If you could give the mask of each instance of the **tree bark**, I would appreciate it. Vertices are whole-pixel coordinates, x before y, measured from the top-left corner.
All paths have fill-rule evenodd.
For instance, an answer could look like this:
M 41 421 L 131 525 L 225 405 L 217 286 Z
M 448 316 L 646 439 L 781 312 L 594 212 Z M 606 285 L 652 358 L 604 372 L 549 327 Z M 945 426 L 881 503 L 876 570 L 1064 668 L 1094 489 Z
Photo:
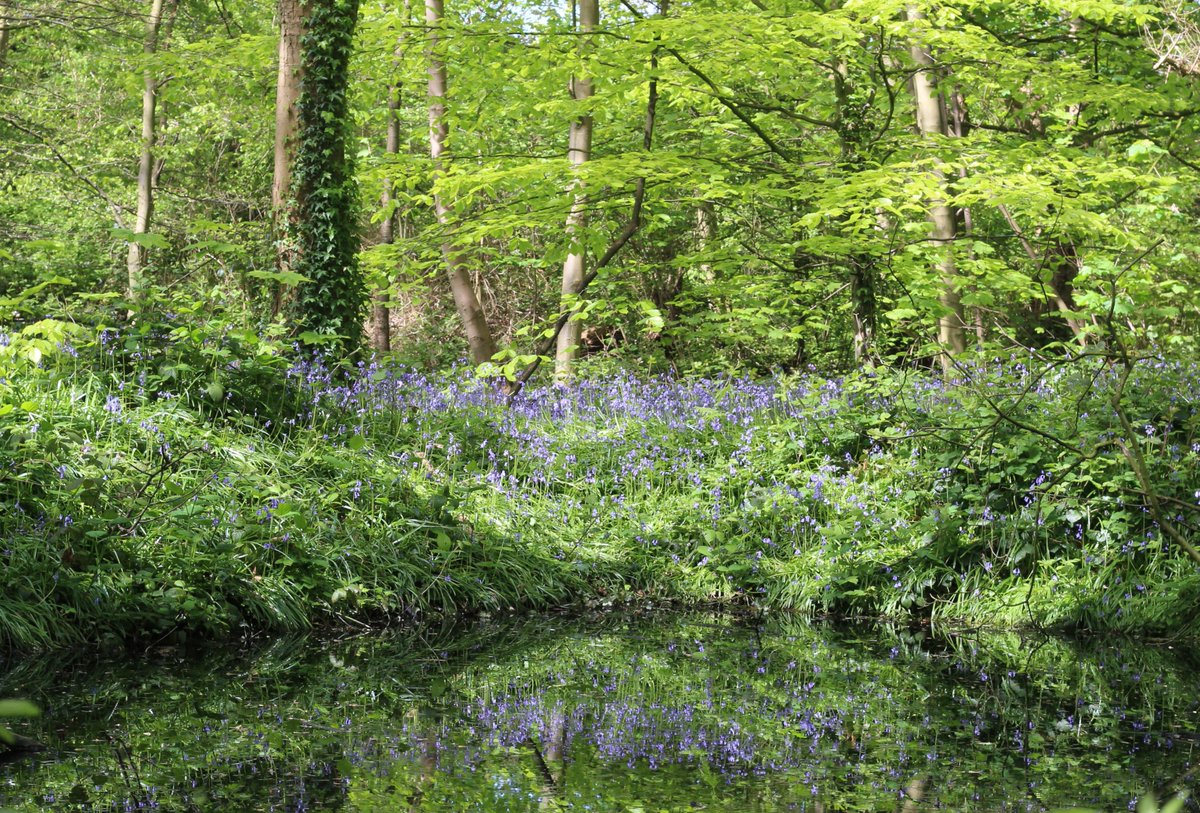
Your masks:
M 635 180 L 631 212 L 626 224 L 583 278 L 580 288 L 581 294 L 608 264 L 615 258 L 641 226 L 647 179 L 642 175 Z M 547 336 L 536 347 L 533 360 L 523 369 L 507 387 L 508 394 L 507 403 L 511 406 L 546 355 L 555 344 L 559 333 L 568 321 L 569 314 L 560 314 Z M 647 154 L 651 151 L 657 116 L 658 88 L 656 75 L 657 63 L 657 48 L 650 58 L 651 79 L 648 84 L 647 104 L 643 127 L 643 149 Z M 660 10 L 665 13 L 668 0 L 662 0 Z
M 939 299 L 943 312 L 938 319 L 938 341 L 941 348 L 941 361 L 944 373 L 948 374 L 953 371 L 952 357 L 966 350 L 966 332 L 957 270 L 954 255 L 954 244 L 957 234 L 957 220 L 954 210 L 942 199 L 938 198 L 931 202 L 929 217 L 932 224 L 931 239 L 940 250 L 941 258 L 938 262 L 938 271 L 941 277 L 941 291 Z M 945 104 L 937 86 L 933 59 L 929 51 L 917 42 L 910 48 L 913 61 L 919 66 L 912 79 L 913 94 L 916 102 L 916 115 L 918 130 L 925 137 L 947 136 L 949 132 Z M 909 20 L 922 20 L 925 16 L 915 7 L 909 7 L 907 16 Z M 944 172 L 935 168 L 935 173 L 945 187 L 946 181 Z
M 387 305 L 388 291 L 386 287 L 373 295 L 371 344 L 376 351 L 386 352 L 391 349 L 390 311 Z M 387 109 L 387 125 L 385 141 L 385 153 L 390 157 L 398 154 L 400 145 L 400 119 L 401 85 L 397 80 L 388 86 Z M 390 177 L 384 177 L 381 204 L 387 214 L 381 226 L 381 242 L 390 245 L 394 243 L 397 236 L 404 237 L 404 224 L 394 209 L 394 180 Z M 408 41 L 407 34 L 401 34 L 394 53 L 393 71 L 400 72 Z M 411 0 L 403 0 L 403 20 L 406 25 L 412 25 Z
M 857 252 L 847 256 L 850 275 L 851 310 L 853 327 L 852 346 L 855 363 L 868 368 L 874 368 L 877 319 L 876 272 L 872 258 L 867 253 Z M 864 161 L 862 150 L 867 131 L 862 111 L 852 106 L 849 68 L 845 61 L 839 61 L 834 67 L 832 78 L 837 106 L 833 118 L 839 141 L 840 167 L 848 178 L 863 169 Z M 850 233 L 846 218 L 841 218 L 841 228 L 844 233 Z
M 581 243 L 572 248 L 564 263 L 562 277 L 562 310 L 569 310 L 577 306 L 577 297 L 581 290 L 585 271 L 585 250 Z M 559 380 L 569 379 L 582 334 L 582 320 L 572 317 L 564 326 L 558 337 L 555 361 L 555 377 Z M 575 171 L 590 158 L 593 129 L 593 117 L 585 111 L 570 126 L 568 156 Z M 579 239 L 586 225 L 587 209 L 587 197 L 578 176 L 573 184 L 574 200 L 566 222 L 566 235 L 573 242 Z M 590 36 L 599 26 L 599 0 L 579 0 L 579 29 L 582 34 L 581 49 L 586 53 L 590 45 Z M 572 77 L 571 90 L 576 103 L 585 103 L 594 93 L 593 81 L 586 76 Z
M 350 142 L 349 71 L 358 16 L 358 0 L 306 0 L 303 7 L 305 29 L 301 50 L 302 93 L 298 103 L 299 129 L 295 159 L 291 171 L 296 203 L 297 271 L 301 277 L 294 290 L 294 301 L 287 303 L 293 332 L 300 336 L 306 332 L 337 337 L 328 347 L 346 357 L 362 349 L 368 292 L 356 258 L 360 243 L 357 216 L 358 191 L 354 181 L 354 149 Z
M 278 8 L 280 31 L 275 111 L 274 164 L 272 191 L 272 237 L 275 247 L 276 271 L 281 272 L 293 270 L 296 261 L 295 239 L 293 228 L 295 214 L 292 196 L 291 170 L 297 146 L 299 122 L 298 104 L 300 95 L 301 71 L 301 43 L 304 32 L 304 14 L 301 0 L 278 0 Z M 282 285 L 277 283 L 274 296 L 274 310 L 276 314 L 281 310 L 283 297 Z
M 1040 267 L 1049 266 L 1051 270 L 1050 281 L 1050 296 L 1073 336 L 1083 346 L 1087 346 L 1087 323 L 1077 317 L 1074 296 L 1074 281 L 1078 273 L 1080 264 L 1078 255 L 1074 245 L 1068 241 L 1059 239 L 1051 250 L 1040 251 L 1031 243 L 1008 208 L 1001 203 L 998 209 L 1020 242 L 1027 256 Z
M 703 200 L 697 205 L 695 233 L 697 249 L 702 252 L 710 250 L 717 238 L 718 228 L 716 211 L 711 201 Z M 707 284 L 712 284 L 715 279 L 712 264 L 706 260 L 698 264 L 701 279 Z
M 6 19 L 0 16 L 0 72 L 4 69 L 6 62 L 10 39 L 11 34 Z
M 137 235 L 148 233 L 153 212 L 153 189 L 156 175 L 154 153 L 158 80 L 149 65 L 143 71 L 141 134 L 137 189 L 137 205 L 133 233 Z M 131 301 L 139 298 L 142 287 L 146 248 L 135 241 L 131 241 L 128 246 L 127 265 L 127 292 Z M 152 0 L 150 11 L 147 18 L 142 53 L 148 58 L 153 56 L 158 49 L 160 28 L 163 20 L 164 0 Z
M 426 52 L 428 64 L 428 88 L 430 131 L 430 151 L 434 166 L 434 207 L 437 221 L 447 233 L 443 238 L 442 251 L 448 270 L 452 294 L 459 317 L 463 325 L 471 360 L 477 365 L 491 360 L 496 352 L 496 347 L 462 255 L 454 246 L 450 234 L 450 210 L 442 196 L 436 189 L 437 178 L 444 173 L 444 163 L 451 156 L 447 143 L 449 132 L 445 117 L 445 98 L 447 91 L 446 66 L 437 53 L 439 41 L 438 32 L 444 17 L 443 0 L 425 0 L 425 19 L 429 31 Z
M 374 350 L 387 353 L 391 348 L 390 313 L 387 303 L 388 292 L 386 287 L 373 294 L 371 343 Z M 388 87 L 386 143 L 384 152 L 389 156 L 395 156 L 399 150 L 400 128 L 399 116 L 400 98 L 400 88 L 397 83 Z M 394 243 L 398 218 L 396 212 L 392 210 L 394 195 L 392 178 L 384 177 L 381 203 L 387 215 L 381 225 L 381 242 L 390 245 Z

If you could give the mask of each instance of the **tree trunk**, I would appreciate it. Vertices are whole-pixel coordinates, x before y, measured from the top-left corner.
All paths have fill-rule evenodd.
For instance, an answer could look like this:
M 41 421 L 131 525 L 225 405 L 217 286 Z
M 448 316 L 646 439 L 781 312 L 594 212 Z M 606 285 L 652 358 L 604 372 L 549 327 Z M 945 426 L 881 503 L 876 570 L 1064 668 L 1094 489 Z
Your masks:
M 716 241 L 718 228 L 716 211 L 711 201 L 702 200 L 697 207 L 695 232 L 697 249 L 701 252 L 708 252 Z M 706 260 L 698 264 L 698 269 L 704 283 L 711 284 L 715 281 L 714 271 L 711 263 Z
M 391 347 L 390 312 L 387 306 L 388 292 L 386 286 L 373 294 L 371 340 L 373 349 L 380 352 L 388 352 Z M 388 89 L 386 142 L 385 151 L 388 156 L 395 156 L 399 150 L 400 125 L 398 112 L 400 105 L 400 85 L 390 85 Z M 381 225 L 381 241 L 385 244 L 393 244 L 396 236 L 397 214 L 392 208 L 394 195 L 391 177 L 384 177 L 381 203 L 387 215 Z
M 141 136 L 138 174 L 136 218 L 133 231 L 135 235 L 148 233 L 153 211 L 153 190 L 155 178 L 154 151 L 158 81 L 149 65 L 143 71 Z M 132 240 L 128 245 L 127 268 L 127 291 L 131 302 L 139 297 L 143 282 L 142 275 L 146 250 L 144 246 Z M 163 15 L 164 0 L 152 0 L 150 11 L 147 19 L 142 53 L 148 58 L 156 54 Z
M 354 181 L 348 90 L 350 79 L 349 69 L 358 17 L 358 0 L 306 0 L 300 71 L 304 78 L 299 104 L 299 132 L 295 162 L 291 170 L 296 201 L 297 270 L 303 278 L 295 288 L 295 300 L 288 305 L 294 332 L 339 337 L 330 345 L 345 357 L 361 349 L 368 294 L 356 257 L 360 244 L 357 214 L 358 191 Z
M 851 254 L 847 257 L 850 275 L 851 308 L 853 327 L 852 346 L 855 363 L 866 368 L 874 368 L 877 319 L 876 273 L 871 255 L 860 252 Z M 863 141 L 867 130 L 862 111 L 852 105 L 849 67 L 842 60 L 834 68 L 832 77 L 837 105 L 834 115 L 840 150 L 840 168 L 846 177 L 852 177 L 864 167 L 864 159 L 862 153 Z M 840 225 L 843 232 L 854 238 L 853 227 L 849 225 L 846 218 L 842 218 Z
M 564 262 L 562 280 L 562 310 L 568 310 L 578 305 L 576 298 L 581 289 L 585 271 L 585 251 L 582 244 L 576 244 Z M 582 321 L 573 317 L 564 326 L 558 337 L 555 361 L 555 378 L 561 380 L 569 378 L 582 334 Z M 569 160 L 576 170 L 590 158 L 593 129 L 593 117 L 585 111 L 570 127 L 568 153 Z M 573 242 L 579 240 L 586 223 L 587 198 L 581 182 L 577 177 L 573 185 L 574 200 L 566 222 L 566 234 Z M 599 0 L 579 0 L 579 29 L 585 35 L 581 40 L 581 49 L 586 52 L 590 43 L 589 34 L 599 27 Z M 571 87 L 572 95 L 577 103 L 586 102 L 594 93 L 593 83 L 587 75 L 572 78 Z
M 304 15 L 301 0 L 278 0 L 278 8 L 280 31 L 275 111 L 274 166 L 272 189 L 272 237 L 275 247 L 276 271 L 283 272 L 294 270 L 296 257 L 294 226 L 295 213 L 292 195 L 291 170 L 296 151 L 299 123 L 298 105 L 301 79 L 301 43 L 304 31 Z M 283 292 L 282 283 L 276 283 L 273 300 L 273 310 L 277 315 L 282 308 Z
M 929 217 L 932 224 L 931 239 L 940 250 L 941 258 L 938 263 L 938 271 L 941 277 L 941 292 L 939 299 L 943 311 L 938 320 L 938 341 L 942 351 L 941 356 L 943 370 L 947 375 L 953 371 L 952 357 L 966 350 L 966 332 L 957 271 L 954 255 L 954 242 L 957 235 L 955 212 L 944 200 L 936 199 L 931 202 Z M 933 59 L 929 51 L 919 44 L 912 44 L 911 56 L 919 68 L 913 75 L 912 84 L 918 129 L 923 136 L 948 136 L 948 125 L 945 104 L 937 87 Z M 916 7 L 909 7 L 908 20 L 923 20 L 923 15 Z M 944 186 L 946 178 L 941 170 L 934 170 Z
M 0 16 L 0 72 L 4 69 L 7 57 L 10 39 L 10 30 L 5 19 Z
M 448 269 L 452 294 L 458 314 L 463 325 L 471 358 L 474 364 L 481 364 L 492 359 L 496 352 L 496 347 L 465 263 L 460 253 L 453 245 L 449 234 L 450 210 L 440 193 L 436 191 L 436 182 L 444 170 L 444 159 L 450 157 L 447 145 L 448 127 L 445 121 L 445 98 L 447 90 L 446 66 L 437 54 L 439 40 L 438 32 L 444 16 L 443 0 L 425 0 L 425 18 L 429 32 L 427 45 L 430 134 L 430 150 L 434 165 L 434 207 L 438 222 L 447 233 L 443 238 L 442 251 Z
M 372 345 L 375 350 L 385 353 L 391 349 L 390 311 L 387 305 L 389 285 L 382 290 L 375 291 L 372 309 Z M 401 86 L 398 81 L 388 86 L 387 109 L 387 123 L 385 147 L 386 155 L 393 157 L 399 153 L 400 139 L 400 118 Z M 394 183 L 390 177 L 384 177 L 381 204 L 387 215 L 381 226 L 381 239 L 384 244 L 392 245 L 398 236 L 405 237 L 404 224 L 394 210 Z M 399 73 L 407 50 L 407 34 L 402 34 L 394 52 L 393 72 Z M 411 0 L 403 0 L 403 21 L 405 25 L 412 25 Z M 385 275 L 385 279 L 390 279 L 390 275 Z

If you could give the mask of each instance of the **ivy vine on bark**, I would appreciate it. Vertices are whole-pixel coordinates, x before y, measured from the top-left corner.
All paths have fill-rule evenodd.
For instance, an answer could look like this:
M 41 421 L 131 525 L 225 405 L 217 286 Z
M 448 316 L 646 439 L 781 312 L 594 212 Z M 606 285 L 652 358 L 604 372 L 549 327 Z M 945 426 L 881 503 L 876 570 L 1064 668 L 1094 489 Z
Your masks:
M 358 12 L 358 0 L 310 0 L 302 44 L 302 76 L 299 109 L 300 128 L 293 178 L 299 216 L 298 233 L 300 252 L 297 269 L 306 280 L 299 285 L 295 302 L 297 331 L 337 337 L 342 351 L 349 353 L 361 344 L 361 324 L 366 302 L 366 286 L 356 258 L 358 242 L 356 209 L 357 197 L 351 154 L 347 149 L 348 129 L 348 70 Z

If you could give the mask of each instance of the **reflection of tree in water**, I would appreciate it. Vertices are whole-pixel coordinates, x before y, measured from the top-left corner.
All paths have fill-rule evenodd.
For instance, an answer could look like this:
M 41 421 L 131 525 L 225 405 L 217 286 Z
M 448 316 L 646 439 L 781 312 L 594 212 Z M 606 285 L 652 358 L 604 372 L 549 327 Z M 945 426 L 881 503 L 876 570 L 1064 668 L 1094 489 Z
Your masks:
M 561 707 L 557 706 L 549 711 L 545 723 L 545 736 L 541 738 L 529 737 L 528 742 L 533 754 L 541 781 L 539 808 L 544 810 L 557 809 L 560 804 L 564 788 L 566 749 L 566 717 Z
M 1186 725 L 1197 710 L 1196 677 L 1153 651 L 1079 648 L 1059 641 L 1000 636 L 943 638 L 883 627 L 838 629 L 775 621 L 756 633 L 735 620 L 666 617 L 647 625 L 605 623 L 598 631 L 569 626 L 553 636 L 498 636 L 495 650 L 477 637 L 458 647 L 439 641 L 432 653 L 406 640 L 277 645 L 244 657 L 215 652 L 196 662 L 166 654 L 155 667 L 73 662 L 71 676 L 25 664 L 12 673 L 49 712 L 32 733 L 58 749 L 45 764 L 0 767 L 0 808 L 51 795 L 64 800 L 81 784 L 95 809 L 140 802 L 178 809 L 444 810 L 483 805 L 529 811 L 573 809 L 586 800 L 597 810 L 621 810 L 647 800 L 766 810 L 801 801 L 810 810 L 836 811 L 855 801 L 905 813 L 940 804 L 971 810 L 1005 799 L 1035 806 L 1103 798 L 1118 806 L 1122 787 L 1143 789 L 1167 776 L 1159 798 L 1196 781 L 1186 764 Z M 119 767 L 105 735 L 126 745 L 132 779 Z M 1 675 L 0 692 L 21 693 Z M 131 790 L 154 789 L 145 799 Z
M 406 800 L 410 811 L 417 813 L 422 810 L 428 786 L 434 783 L 438 772 L 439 758 L 439 723 L 431 710 L 414 707 L 405 714 L 405 720 L 409 727 L 411 741 L 415 748 L 416 757 L 414 776 L 411 789 Z

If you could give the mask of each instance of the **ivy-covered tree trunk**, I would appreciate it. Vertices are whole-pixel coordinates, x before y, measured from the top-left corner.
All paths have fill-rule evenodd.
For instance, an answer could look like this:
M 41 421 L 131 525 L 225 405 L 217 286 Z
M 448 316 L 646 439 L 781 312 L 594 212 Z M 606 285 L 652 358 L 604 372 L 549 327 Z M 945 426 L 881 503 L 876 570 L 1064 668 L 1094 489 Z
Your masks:
M 358 13 L 358 0 L 308 0 L 301 46 L 302 90 L 299 101 L 299 139 L 292 175 L 297 204 L 298 272 L 306 279 L 297 286 L 295 308 L 297 331 L 338 337 L 336 344 L 347 354 L 360 346 L 367 291 L 356 258 L 358 243 L 356 220 L 357 191 L 347 142 L 349 134 L 348 71 Z
M 276 272 L 294 271 L 295 259 L 295 238 L 293 232 L 295 213 L 292 207 L 292 166 L 295 156 L 299 121 L 297 105 L 300 97 L 301 75 L 301 42 L 304 32 L 304 15 L 300 0 L 278 0 L 280 36 L 278 52 L 274 144 L 274 167 L 272 187 L 272 237 L 275 248 Z M 274 309 L 277 313 L 282 307 L 283 291 L 282 283 L 277 281 L 274 293 Z
M 149 232 L 153 209 L 153 189 L 156 176 L 154 150 L 156 135 L 156 110 L 159 81 L 151 67 L 147 65 L 143 71 L 141 133 L 137 185 L 137 201 L 135 221 L 133 232 L 136 236 Z M 143 284 L 142 273 L 145 261 L 146 247 L 135 239 L 129 243 L 127 258 L 127 293 L 131 300 L 137 299 Z M 152 0 L 146 24 L 143 46 L 143 56 L 148 59 L 154 55 L 158 49 L 164 11 L 164 0 Z
M 941 358 L 943 370 L 948 373 L 953 370 L 952 356 L 965 352 L 967 346 L 959 279 L 954 256 L 954 244 L 957 234 L 957 220 L 954 210 L 942 199 L 936 199 L 930 204 L 929 217 L 932 224 L 931 239 L 940 254 L 937 266 L 940 277 L 940 291 L 939 300 L 942 310 L 938 318 L 938 341 L 942 351 Z M 916 104 L 916 118 L 919 131 L 924 136 L 948 136 L 948 126 L 945 105 L 937 86 L 932 54 L 921 43 L 914 43 L 911 47 L 912 60 L 919 66 L 912 76 L 912 89 Z M 915 7 L 909 7 L 908 20 L 924 20 L 924 14 Z M 941 170 L 934 170 L 944 186 L 946 180 Z
M 443 0 L 425 0 L 425 13 L 429 36 L 427 45 L 430 134 L 430 150 L 435 172 L 434 208 L 437 219 L 443 229 L 450 229 L 450 210 L 441 194 L 436 191 L 436 178 L 442 174 L 445 160 L 450 157 L 447 142 L 449 132 L 445 117 L 445 99 L 447 92 L 447 80 L 445 63 L 438 54 L 439 31 L 444 15 Z M 492 359 L 496 352 L 496 347 L 466 265 L 460 252 L 447 234 L 443 238 L 442 251 L 449 273 L 452 296 L 467 339 L 470 356 L 474 364 L 481 364 Z
M 585 271 L 585 249 L 581 241 L 572 247 L 564 263 L 562 275 L 562 307 L 566 309 L 577 306 L 576 299 L 581 289 Z M 573 318 L 565 324 L 558 337 L 555 360 L 555 377 L 561 380 L 569 377 L 582 335 L 582 320 Z M 570 126 L 568 152 L 569 161 L 576 170 L 590 158 L 593 129 L 593 117 L 585 110 Z M 577 178 L 573 184 L 574 199 L 566 223 L 567 238 L 575 242 L 581 240 L 586 221 L 588 204 L 582 181 Z M 599 26 L 599 0 L 579 0 L 579 29 L 582 34 L 581 49 L 586 53 L 590 44 L 590 36 Z M 577 103 L 586 103 L 593 94 L 593 82 L 588 76 L 574 76 L 571 83 L 572 96 Z

